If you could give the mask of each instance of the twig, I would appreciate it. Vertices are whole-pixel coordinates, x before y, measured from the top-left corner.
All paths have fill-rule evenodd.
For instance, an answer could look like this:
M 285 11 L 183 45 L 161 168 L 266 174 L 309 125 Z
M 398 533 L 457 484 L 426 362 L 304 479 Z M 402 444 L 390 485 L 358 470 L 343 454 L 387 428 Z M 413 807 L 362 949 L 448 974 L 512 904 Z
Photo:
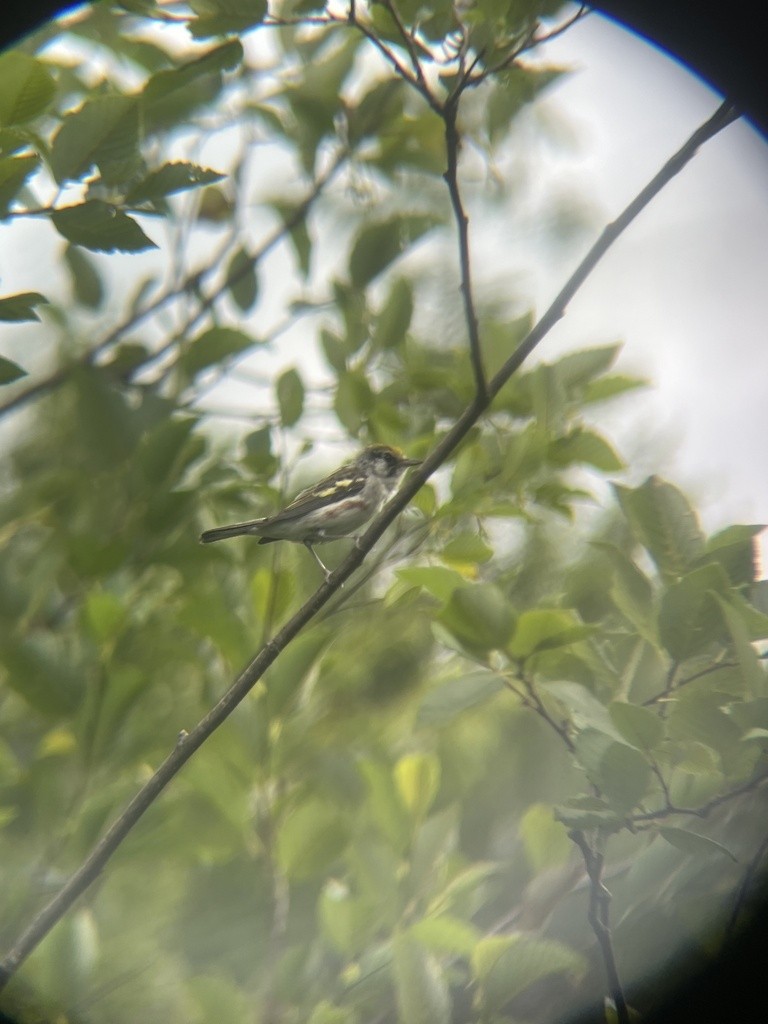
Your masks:
M 678 807 L 669 803 L 664 807 L 656 811 L 642 812 L 631 815 L 626 822 L 630 825 L 642 822 L 652 822 L 676 815 L 691 815 L 703 818 L 720 805 L 748 792 L 755 790 L 768 780 L 768 770 L 752 778 L 746 782 L 713 798 L 698 807 Z
M 432 474 L 453 453 L 499 391 L 563 315 L 567 304 L 610 246 L 649 202 L 692 158 L 699 146 L 735 120 L 738 114 L 730 104 L 724 104 L 693 135 L 592 247 L 544 315 L 489 383 L 486 396 L 476 395 L 448 432 L 406 480 L 403 486 L 376 516 L 342 563 L 251 661 L 215 706 L 188 733 L 182 732 L 175 747 L 104 834 L 83 863 L 18 938 L 0 965 L 0 990 L 18 968 L 93 881 L 154 801 L 208 737 L 225 721 L 293 638 L 311 621 L 363 561 L 376 542 Z M 739 791 L 709 802 L 711 807 Z
M 391 0 L 383 0 L 384 5 L 393 19 L 401 36 L 404 45 L 407 51 L 413 68 L 415 77 L 419 83 L 422 92 L 429 91 L 423 72 L 422 67 L 415 49 L 412 36 L 408 33 L 397 9 Z
M 461 288 L 468 334 L 471 362 L 475 381 L 476 395 L 479 400 L 487 401 L 487 382 L 484 368 L 471 281 L 471 263 L 469 245 L 468 218 L 463 207 L 458 180 L 458 166 L 459 136 L 456 123 L 457 113 L 457 102 L 452 102 L 446 105 L 443 115 L 445 130 L 445 140 L 447 159 L 447 168 L 443 176 L 448 189 L 457 226 L 459 249 Z
M 619 976 L 613 946 L 609 917 L 611 895 L 602 880 L 604 861 L 603 855 L 590 847 L 583 832 L 579 830 L 571 830 L 567 835 L 581 850 L 590 884 L 590 896 L 588 918 L 600 947 L 608 981 L 609 992 L 615 1006 L 618 1024 L 629 1024 L 630 1020 L 629 1010 Z
M 557 734 L 571 754 L 575 753 L 575 745 L 568 732 L 567 724 L 558 722 L 548 712 L 534 686 L 532 681 L 521 672 L 519 672 L 520 679 L 526 691 L 522 692 L 513 685 L 512 681 L 503 676 L 501 677 L 504 684 L 521 702 L 521 704 L 538 714 Z
M 719 661 L 682 679 L 673 685 L 674 673 L 679 665 L 675 661 L 671 667 L 667 683 L 662 691 L 643 701 L 643 706 L 649 706 L 668 699 L 673 689 L 676 691 L 700 678 L 720 670 L 737 666 L 736 661 Z

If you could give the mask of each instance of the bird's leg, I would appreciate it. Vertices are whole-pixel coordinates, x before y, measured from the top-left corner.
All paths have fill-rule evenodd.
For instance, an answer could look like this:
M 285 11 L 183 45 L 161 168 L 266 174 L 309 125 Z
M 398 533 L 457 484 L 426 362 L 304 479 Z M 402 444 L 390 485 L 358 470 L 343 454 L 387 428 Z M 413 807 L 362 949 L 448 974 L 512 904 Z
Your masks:
M 331 572 L 324 564 L 316 552 L 311 542 L 305 541 L 304 543 L 309 552 L 311 553 L 324 574 L 326 581 L 330 578 Z

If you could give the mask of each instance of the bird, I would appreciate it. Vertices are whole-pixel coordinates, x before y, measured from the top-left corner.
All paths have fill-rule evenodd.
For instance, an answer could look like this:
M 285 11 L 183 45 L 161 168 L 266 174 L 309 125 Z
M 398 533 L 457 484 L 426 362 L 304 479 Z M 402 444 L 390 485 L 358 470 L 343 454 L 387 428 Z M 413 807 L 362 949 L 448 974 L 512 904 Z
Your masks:
M 284 508 L 272 516 L 210 529 L 201 534 L 200 542 L 206 544 L 244 535 L 258 536 L 260 545 L 282 540 L 303 543 L 315 559 L 327 580 L 331 574 L 314 549 L 314 544 L 352 536 L 368 521 L 397 490 L 407 469 L 421 464 L 421 460 L 406 457 L 399 449 L 383 444 L 373 444 L 365 448 L 354 458 L 315 484 L 303 490 Z

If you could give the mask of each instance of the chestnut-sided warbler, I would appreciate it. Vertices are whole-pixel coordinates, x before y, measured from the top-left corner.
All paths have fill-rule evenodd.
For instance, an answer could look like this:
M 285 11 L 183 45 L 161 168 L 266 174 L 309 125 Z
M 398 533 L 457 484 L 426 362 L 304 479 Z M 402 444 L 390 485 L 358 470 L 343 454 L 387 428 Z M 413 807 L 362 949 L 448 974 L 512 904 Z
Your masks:
M 387 445 L 377 444 L 367 447 L 354 459 L 314 485 L 305 489 L 286 507 L 274 515 L 255 520 L 207 530 L 201 536 L 201 542 L 208 543 L 243 535 L 257 535 L 261 544 L 282 540 L 303 543 L 312 554 L 328 579 L 330 572 L 314 550 L 313 544 L 351 536 L 371 519 L 388 498 L 396 491 L 405 472 L 410 467 L 420 464 L 420 460 L 406 458 L 400 451 Z

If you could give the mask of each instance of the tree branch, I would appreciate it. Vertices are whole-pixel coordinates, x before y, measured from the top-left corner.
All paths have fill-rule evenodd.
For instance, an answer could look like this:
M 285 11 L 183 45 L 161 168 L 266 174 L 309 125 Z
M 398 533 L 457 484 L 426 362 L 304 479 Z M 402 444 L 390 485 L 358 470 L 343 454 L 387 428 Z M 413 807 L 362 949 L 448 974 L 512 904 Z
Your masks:
M 611 895 L 602 880 L 604 861 L 603 855 L 590 847 L 583 832 L 579 830 L 573 830 L 568 833 L 569 837 L 581 850 L 590 884 L 590 896 L 588 917 L 600 947 L 608 981 L 609 992 L 615 1006 L 618 1024 L 630 1024 L 630 1014 L 618 972 L 610 927 L 609 914 Z
M 343 562 L 279 631 L 259 651 L 213 708 L 187 733 L 182 731 L 174 748 L 103 835 L 87 858 L 18 938 L 0 965 L 0 986 L 1 990 L 18 968 L 93 881 L 151 805 L 206 739 L 225 721 L 290 642 L 311 621 L 363 561 L 376 542 L 432 474 L 453 453 L 499 391 L 564 314 L 566 306 L 612 244 L 659 191 L 691 160 L 699 146 L 736 119 L 737 113 L 727 102 L 701 126 L 612 224 L 608 226 L 568 280 L 547 311 L 489 383 L 486 395 L 477 394 L 454 424 L 376 517 Z
M 471 281 L 471 263 L 469 245 L 468 218 L 463 207 L 458 181 L 458 158 L 460 141 L 456 123 L 458 94 L 456 100 L 446 105 L 443 115 L 447 161 L 447 168 L 444 176 L 451 200 L 458 233 L 461 286 L 469 343 L 471 364 L 473 369 L 477 397 L 484 402 L 487 398 L 487 384 L 482 355 Z

